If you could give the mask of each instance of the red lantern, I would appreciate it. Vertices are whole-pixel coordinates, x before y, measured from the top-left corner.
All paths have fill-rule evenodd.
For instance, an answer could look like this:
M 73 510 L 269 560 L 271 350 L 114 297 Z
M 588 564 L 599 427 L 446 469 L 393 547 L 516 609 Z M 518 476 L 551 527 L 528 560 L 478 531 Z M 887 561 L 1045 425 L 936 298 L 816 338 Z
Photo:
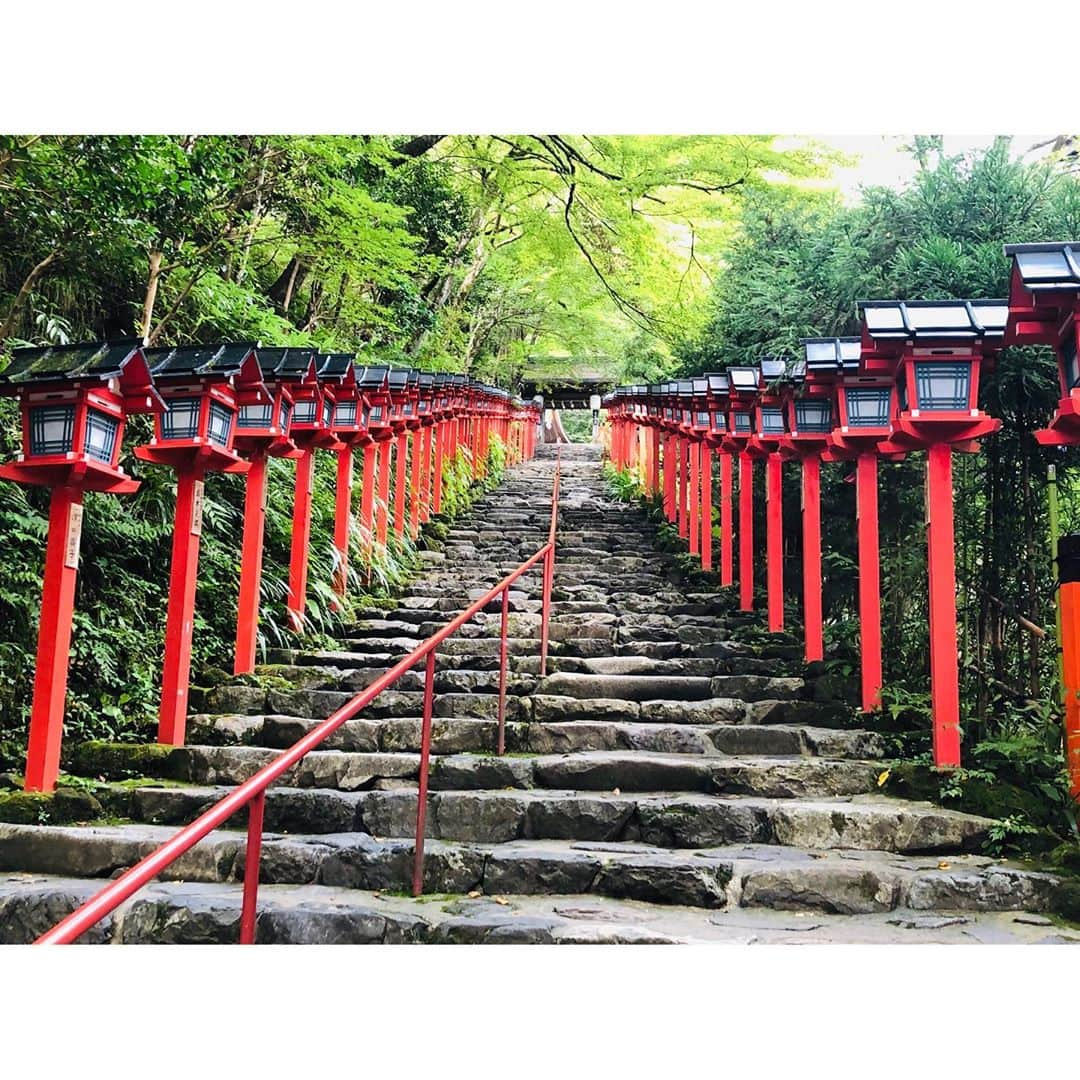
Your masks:
M 167 408 L 155 417 L 155 435 L 148 445 L 135 448 L 137 458 L 176 470 L 177 483 L 158 735 L 160 744 L 184 745 L 190 675 L 194 607 L 203 516 L 204 477 L 207 471 L 246 472 L 250 466 L 233 449 L 238 392 L 259 394 L 270 400 L 253 346 L 247 344 L 145 349 L 145 354 Z
M 162 407 L 139 341 L 123 341 L 13 350 L 12 361 L 0 375 L 0 393 L 19 398 L 22 416 L 23 448 L 15 462 L 0 465 L 0 477 L 22 484 L 51 488 L 49 522 L 24 786 L 31 791 L 53 791 L 58 776 L 65 706 L 72 622 L 82 523 L 84 490 L 129 494 L 140 486 L 118 465 L 125 419 L 128 413 L 151 412 Z
M 863 320 L 862 348 L 864 364 L 882 367 L 893 373 L 897 383 L 891 443 L 903 449 L 927 449 L 926 491 L 928 558 L 930 594 L 930 648 L 934 759 L 938 767 L 960 765 L 958 652 L 956 643 L 955 568 L 951 455 L 953 446 L 967 453 L 978 450 L 977 438 L 999 429 L 1000 423 L 979 410 L 977 400 L 980 367 L 1000 349 L 1008 317 L 1008 303 L 1002 300 L 914 302 L 884 301 L 860 303 Z

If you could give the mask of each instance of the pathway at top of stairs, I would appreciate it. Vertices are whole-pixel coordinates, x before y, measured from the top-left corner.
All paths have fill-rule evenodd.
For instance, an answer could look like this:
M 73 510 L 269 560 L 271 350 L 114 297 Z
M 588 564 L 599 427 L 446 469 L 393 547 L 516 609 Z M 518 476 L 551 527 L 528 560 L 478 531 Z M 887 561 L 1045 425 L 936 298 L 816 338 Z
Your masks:
M 499 603 L 439 649 L 425 884 L 428 896 L 409 899 L 424 673 L 412 671 L 268 792 L 258 936 L 263 942 L 1080 941 L 1080 932 L 1059 928 L 1046 916 L 1057 884 L 1053 876 L 981 856 L 991 820 L 878 794 L 884 744 L 804 677 L 800 646 L 791 637 L 765 635 L 718 590 L 689 588 L 641 510 L 608 497 L 595 447 L 564 447 L 549 674 L 539 677 L 540 573 L 530 574 L 511 594 L 506 757 L 495 757 Z M 543 448 L 449 528 L 442 550 L 424 552 L 425 572 L 388 608 L 365 610 L 335 651 L 277 650 L 259 685 L 225 685 L 194 697 L 188 744 L 159 759 L 157 780 L 143 785 L 105 785 L 96 793 L 119 824 L 66 826 L 0 825 L 0 942 L 29 941 L 310 729 L 537 549 L 547 538 L 554 450 Z M 236 941 L 245 843 L 242 814 L 206 839 L 88 936 L 94 941 Z M 68 771 L 115 780 L 116 760 L 73 747 Z

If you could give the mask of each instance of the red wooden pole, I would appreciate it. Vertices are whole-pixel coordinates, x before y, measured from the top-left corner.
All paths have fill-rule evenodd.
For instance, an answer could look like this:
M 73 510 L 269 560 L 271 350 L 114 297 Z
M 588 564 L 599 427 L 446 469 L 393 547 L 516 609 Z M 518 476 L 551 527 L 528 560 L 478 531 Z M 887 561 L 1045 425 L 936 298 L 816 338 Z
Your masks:
M 385 548 L 388 537 L 388 527 L 390 488 L 390 460 L 393 443 L 392 439 L 386 439 L 377 443 L 378 469 L 378 500 L 376 508 L 376 526 L 377 542 Z
M 712 535 L 712 449 L 703 441 L 698 445 L 701 459 L 700 472 L 701 543 L 700 543 L 702 567 L 707 571 L 712 569 L 713 540 Z
M 435 444 L 432 509 L 436 515 L 441 512 L 444 449 L 449 436 L 451 421 L 440 420 L 436 426 Z
M 239 940 L 240 944 L 255 944 L 257 912 L 257 901 L 260 870 L 263 826 L 265 803 L 265 789 L 256 795 L 249 804 L 247 838 L 244 854 L 245 863 Z
M 772 632 L 782 631 L 784 627 L 783 582 L 783 534 L 782 459 L 778 452 L 771 452 L 766 460 L 767 591 L 768 629 Z
M 689 457 L 689 475 L 687 516 L 689 553 L 698 554 L 700 550 L 700 456 L 699 443 L 688 439 L 687 446 Z
M 421 442 L 421 449 L 422 464 L 419 493 L 420 513 L 420 523 L 426 523 L 430 520 L 431 512 L 431 494 L 432 446 L 434 430 L 433 426 L 426 426 L 422 429 Z
M 365 560 L 370 560 L 373 540 L 375 489 L 377 466 L 376 461 L 378 444 L 372 442 L 363 446 L 360 515 L 360 527 Z
M 295 483 L 293 517 L 290 553 L 289 590 L 287 604 L 288 618 L 294 632 L 303 633 L 305 621 L 308 556 L 310 541 L 311 510 L 314 479 L 314 448 L 309 446 L 303 449 L 297 461 Z
M 664 438 L 663 470 L 664 478 L 664 512 L 669 522 L 675 523 L 676 515 L 676 499 L 675 494 L 677 459 L 676 454 L 676 439 L 672 433 L 666 432 Z
M 1080 578 L 1077 573 L 1077 560 L 1071 550 L 1066 550 L 1066 544 L 1072 545 L 1073 538 L 1061 537 L 1058 548 L 1059 601 L 1061 610 L 1062 677 L 1065 715 L 1065 756 L 1070 778 L 1070 788 L 1073 798 L 1080 801 Z
M 49 525 L 37 647 L 33 696 L 24 787 L 29 791 L 50 792 L 54 790 L 59 768 L 65 708 L 71 634 L 83 511 L 81 489 L 68 486 L 52 488 L 50 499 Z
M 734 583 L 733 500 L 733 463 L 731 454 L 723 451 L 720 453 L 721 515 L 721 587 L 731 587 Z
M 200 538 L 202 529 L 203 467 L 194 463 L 178 469 L 168 607 L 166 623 L 162 691 L 159 714 L 158 743 L 183 746 L 185 734 L 190 675 L 193 622 Z
M 678 531 L 681 538 L 688 539 L 689 535 L 688 506 L 687 490 L 688 486 L 688 441 L 679 434 L 676 438 L 676 446 L 678 469 L 677 486 L 676 490 Z
M 858 455 L 856 466 L 856 492 L 858 527 L 860 651 L 861 655 L 861 707 L 863 711 L 871 711 L 879 707 L 882 677 L 880 609 L 880 585 L 877 486 L 877 458 L 874 452 L 863 452 Z
M 651 427 L 649 431 L 650 445 L 650 453 L 649 457 L 650 463 L 649 493 L 653 498 L 661 492 L 660 469 L 660 431 L 655 427 Z
M 335 496 L 334 544 L 337 556 L 337 561 L 334 574 L 333 589 L 339 596 L 344 597 L 347 591 L 349 534 L 351 511 L 351 495 L 353 480 L 353 452 L 351 447 L 347 446 L 337 451 L 337 470 Z
M 505 714 L 507 675 L 509 592 L 509 587 L 503 590 L 501 608 L 500 654 L 499 697 L 497 719 L 497 743 L 496 752 L 501 757 L 505 752 Z
M 952 472 L 952 451 L 948 443 L 929 446 L 927 459 L 928 559 L 930 631 L 930 664 L 934 760 L 937 767 L 958 767 L 960 763 L 959 696 Z
M 425 676 L 418 785 L 418 794 L 412 887 L 412 896 L 419 896 L 423 889 L 423 877 L 424 847 L 432 724 L 436 653 L 433 649 L 427 656 L 425 668 Z
M 404 537 L 405 527 L 406 505 L 406 483 L 409 435 L 407 431 L 401 433 L 397 436 L 395 453 L 396 459 L 394 489 L 394 507 L 393 526 L 395 534 L 400 538 Z
M 266 506 L 267 476 L 267 456 L 264 450 L 251 455 L 249 469 L 245 476 L 245 493 L 237 624 L 234 663 L 234 674 L 250 674 L 254 670 L 257 644 Z
M 420 431 L 415 431 L 411 438 L 411 450 L 410 477 L 408 493 L 409 499 L 409 535 L 415 541 L 418 536 L 419 529 L 421 497 L 420 492 L 420 483 L 422 455 Z
M 739 595 L 740 610 L 752 611 L 754 602 L 753 559 L 753 460 L 747 453 L 739 453 Z
M 805 658 L 807 662 L 820 661 L 823 657 L 820 498 L 820 459 L 816 454 L 802 458 L 802 501 Z

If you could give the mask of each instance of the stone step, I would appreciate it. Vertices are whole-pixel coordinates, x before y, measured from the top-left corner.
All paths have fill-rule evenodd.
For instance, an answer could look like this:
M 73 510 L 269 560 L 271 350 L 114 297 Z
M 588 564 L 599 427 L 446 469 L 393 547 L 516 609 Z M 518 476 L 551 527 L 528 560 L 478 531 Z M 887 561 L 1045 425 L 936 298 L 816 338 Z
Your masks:
M 886 944 L 967 943 L 1071 943 L 1080 941 L 1078 934 L 1054 927 L 1046 917 L 1028 913 L 998 912 L 937 915 L 904 910 L 857 916 L 734 908 L 718 911 L 610 899 L 598 895 L 449 897 L 440 902 L 322 886 L 269 885 L 260 889 L 256 937 L 262 944 L 405 944 L 424 941 L 447 944 L 754 944 L 796 944 L 854 942 Z M 162 883 L 148 886 L 84 938 L 91 943 L 145 943 L 232 944 L 238 940 L 242 893 L 240 884 Z M 39 875 L 20 875 L 0 881 L 0 941 L 15 944 L 29 943 L 92 894 L 99 882 Z
M 771 799 L 752 796 L 726 797 L 702 794 L 599 794 L 571 791 L 439 792 L 429 795 L 427 835 L 437 839 L 493 843 L 521 839 L 636 840 L 662 847 L 693 848 L 742 843 L 773 844 L 821 849 L 843 848 L 905 852 L 953 852 L 977 850 L 988 837 L 993 821 L 925 804 L 871 796 L 825 799 Z M 407 835 L 415 823 L 415 793 L 389 790 L 364 792 L 360 807 L 361 827 L 376 836 Z
M 580 791 L 674 792 L 678 791 L 757 795 L 778 798 L 806 798 L 867 793 L 875 790 L 880 767 L 866 762 L 829 760 L 809 757 L 776 758 L 728 757 L 624 751 L 584 751 L 569 755 L 539 755 L 531 757 L 501 757 L 466 754 L 439 757 L 432 763 L 430 790 L 557 789 Z
M 867 731 L 776 725 L 707 725 L 590 721 L 507 723 L 505 729 L 506 748 L 511 752 L 552 754 L 607 750 L 636 750 L 661 753 L 806 756 L 826 756 L 842 759 L 876 759 L 885 756 L 886 744 L 882 736 Z M 238 715 L 191 717 L 190 741 L 214 746 L 248 744 L 287 749 L 318 725 L 319 720 L 281 715 Z M 323 744 L 324 748 L 371 752 L 420 752 L 421 718 L 357 719 L 347 721 Z M 496 720 L 446 717 L 432 720 L 432 753 L 494 752 L 497 738 Z
M 700 908 L 757 907 L 854 915 L 906 909 L 913 911 L 1044 911 L 1053 909 L 1059 878 L 981 856 L 959 855 L 944 861 L 882 852 L 820 852 L 749 845 L 674 852 L 638 843 L 601 843 L 527 840 L 497 845 L 460 845 L 432 840 L 425 844 L 424 887 L 427 893 L 507 895 L 582 894 Z M 266 834 L 260 861 L 260 882 L 269 885 L 321 885 L 351 890 L 406 891 L 410 888 L 413 865 L 412 839 L 381 839 L 358 833 L 292 835 Z M 150 825 L 74 827 L 0 825 L 0 872 L 16 867 L 24 874 L 62 874 L 78 878 L 106 878 L 128 868 L 169 839 L 175 829 Z M 220 829 L 208 835 L 161 874 L 158 880 L 214 883 L 244 880 L 246 833 Z
M 758 795 L 774 798 L 811 798 L 874 792 L 881 767 L 870 762 L 803 756 L 770 756 L 666 753 L 637 750 L 583 750 L 572 754 L 505 756 L 465 753 L 432 756 L 430 782 L 431 790 L 551 789 L 590 792 L 695 792 Z M 399 780 L 415 781 L 419 774 L 419 753 L 327 749 L 312 751 L 281 777 L 278 786 L 356 791 Z M 203 785 L 241 784 L 276 758 L 280 749 L 251 745 L 213 746 L 192 745 L 173 749 L 160 763 L 161 778 Z

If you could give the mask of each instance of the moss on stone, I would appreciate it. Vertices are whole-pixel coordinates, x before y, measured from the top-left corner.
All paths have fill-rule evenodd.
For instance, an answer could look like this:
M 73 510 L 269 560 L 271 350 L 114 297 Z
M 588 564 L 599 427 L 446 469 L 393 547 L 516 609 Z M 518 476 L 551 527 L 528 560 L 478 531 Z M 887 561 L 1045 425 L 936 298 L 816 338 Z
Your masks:
M 72 773 L 82 776 L 92 776 L 112 780 L 119 780 L 135 777 L 170 777 L 175 775 L 177 760 L 176 748 L 156 743 L 140 744 L 114 743 L 102 740 L 95 740 L 72 746 L 65 753 L 65 767 Z
M 53 798 L 51 794 L 38 792 L 16 791 L 0 792 L 0 821 L 15 824 L 39 824 L 49 822 Z

